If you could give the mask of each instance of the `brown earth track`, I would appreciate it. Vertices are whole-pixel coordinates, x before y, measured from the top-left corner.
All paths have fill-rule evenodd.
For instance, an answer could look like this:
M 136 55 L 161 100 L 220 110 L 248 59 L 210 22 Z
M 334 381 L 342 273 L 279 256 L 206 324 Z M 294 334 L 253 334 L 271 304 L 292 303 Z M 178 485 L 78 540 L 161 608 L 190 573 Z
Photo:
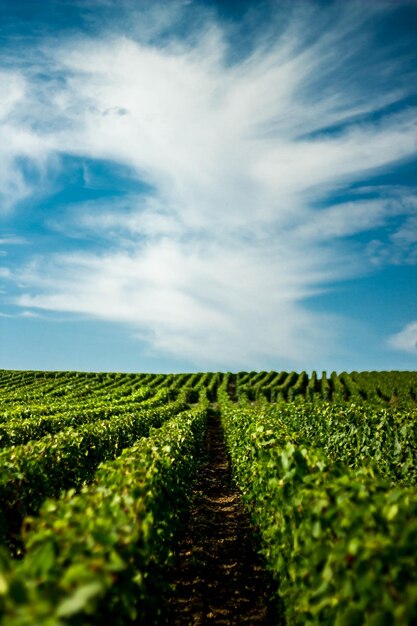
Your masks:
M 210 624 L 235 625 L 244 624 L 270 626 L 279 624 L 276 606 L 270 600 L 272 584 L 256 551 L 253 528 L 241 501 L 240 494 L 231 479 L 230 465 L 223 438 L 219 415 L 214 409 L 210 414 L 205 446 L 206 461 L 201 467 L 195 488 L 187 527 L 177 549 L 177 557 L 171 580 L 172 591 L 168 599 L 168 610 L 167 623 L 174 625 L 203 625 Z

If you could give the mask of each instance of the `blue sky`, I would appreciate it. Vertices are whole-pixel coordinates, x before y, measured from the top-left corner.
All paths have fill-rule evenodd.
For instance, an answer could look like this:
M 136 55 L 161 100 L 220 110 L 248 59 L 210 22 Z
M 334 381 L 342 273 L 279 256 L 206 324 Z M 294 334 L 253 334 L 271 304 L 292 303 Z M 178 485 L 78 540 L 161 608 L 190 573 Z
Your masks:
M 100 371 L 311 370 L 417 369 L 417 4 L 410 1 L 205 1 L 0 0 L 0 369 L 71 369 Z

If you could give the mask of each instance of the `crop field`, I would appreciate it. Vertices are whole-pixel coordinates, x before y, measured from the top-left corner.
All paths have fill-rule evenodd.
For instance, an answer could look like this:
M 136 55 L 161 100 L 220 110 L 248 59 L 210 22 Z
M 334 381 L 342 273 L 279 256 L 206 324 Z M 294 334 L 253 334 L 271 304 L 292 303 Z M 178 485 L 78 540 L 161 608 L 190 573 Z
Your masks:
M 417 621 L 417 372 L 352 372 L 334 373 L 258 372 L 181 374 L 177 375 L 18 371 L 1 370 L 0 379 L 0 626 L 70 626 L 146 624 L 255 624 L 353 626 L 410 626 Z

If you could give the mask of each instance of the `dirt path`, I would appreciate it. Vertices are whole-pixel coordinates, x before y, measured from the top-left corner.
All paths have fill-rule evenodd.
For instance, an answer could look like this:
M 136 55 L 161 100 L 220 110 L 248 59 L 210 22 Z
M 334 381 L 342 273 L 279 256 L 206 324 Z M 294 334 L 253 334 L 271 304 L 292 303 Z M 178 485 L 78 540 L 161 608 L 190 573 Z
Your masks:
M 279 621 L 275 610 L 268 601 L 270 590 L 270 582 L 256 553 L 253 531 L 237 490 L 232 483 L 229 464 L 218 413 L 212 411 L 210 416 L 206 444 L 207 462 L 202 466 L 196 486 L 188 526 L 179 545 L 177 565 L 172 580 L 174 591 L 169 599 L 169 625 L 201 625 L 210 624 L 237 625 L 241 624 L 260 625 L 277 625 Z

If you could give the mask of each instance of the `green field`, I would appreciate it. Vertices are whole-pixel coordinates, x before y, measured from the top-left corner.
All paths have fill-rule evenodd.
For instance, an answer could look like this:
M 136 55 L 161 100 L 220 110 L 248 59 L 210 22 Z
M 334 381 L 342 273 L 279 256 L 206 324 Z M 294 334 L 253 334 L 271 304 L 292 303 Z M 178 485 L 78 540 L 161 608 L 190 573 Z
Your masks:
M 417 623 L 417 372 L 312 373 L 276 372 L 205 373 L 176 375 L 14 371 L 0 371 L 0 624 L 7 626 L 79 626 L 98 624 L 154 624 L 167 620 L 164 601 L 171 580 L 167 573 L 175 564 L 175 547 L 192 504 L 194 484 L 204 460 L 203 450 L 211 420 L 218 415 L 234 480 L 249 516 L 263 563 L 272 580 L 272 601 L 278 609 L 280 625 L 405 626 Z

